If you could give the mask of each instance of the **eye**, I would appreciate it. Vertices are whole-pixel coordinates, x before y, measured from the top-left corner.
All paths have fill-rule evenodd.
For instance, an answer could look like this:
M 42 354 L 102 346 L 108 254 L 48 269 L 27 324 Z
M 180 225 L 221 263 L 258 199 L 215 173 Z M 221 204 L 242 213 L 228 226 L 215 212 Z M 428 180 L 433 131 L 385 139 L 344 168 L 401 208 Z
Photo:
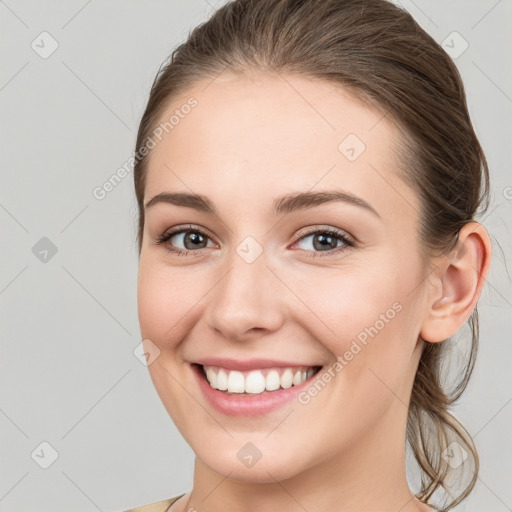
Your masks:
M 179 227 L 170 231 L 166 232 L 157 238 L 155 242 L 156 245 L 165 245 L 166 249 L 178 255 L 186 255 L 195 252 L 199 252 L 195 249 L 201 249 L 206 248 L 207 242 L 210 238 L 205 232 L 195 227 L 190 225 L 187 230 L 183 227 Z M 175 243 L 180 243 L 184 245 L 184 249 L 174 247 Z M 175 239 L 174 243 L 171 243 L 172 239 Z
M 296 245 L 309 239 L 311 239 L 305 246 L 304 250 L 309 253 L 305 257 L 317 257 L 330 256 L 339 252 L 344 251 L 355 245 L 354 241 L 346 232 L 331 228 L 323 228 L 307 232 L 305 235 L 303 231 L 299 232 L 299 239 L 293 244 Z M 186 228 L 182 226 L 166 232 L 158 237 L 155 242 L 156 245 L 164 245 L 167 250 L 180 256 L 185 256 L 203 249 L 207 247 L 208 241 L 212 239 L 202 230 L 191 225 Z M 184 245 L 183 249 L 175 246 L 176 242 Z M 170 242 L 174 239 L 177 239 L 172 243 Z M 318 253 L 328 253 L 326 255 Z
M 305 257 L 316 257 L 331 256 L 340 252 L 345 251 L 349 248 L 354 246 L 355 244 L 354 240 L 344 232 L 331 228 L 323 228 L 310 231 L 304 235 L 302 231 L 299 234 L 300 238 L 294 245 L 309 240 L 305 245 L 305 251 L 312 252 Z M 320 253 L 328 253 L 326 254 L 318 254 Z

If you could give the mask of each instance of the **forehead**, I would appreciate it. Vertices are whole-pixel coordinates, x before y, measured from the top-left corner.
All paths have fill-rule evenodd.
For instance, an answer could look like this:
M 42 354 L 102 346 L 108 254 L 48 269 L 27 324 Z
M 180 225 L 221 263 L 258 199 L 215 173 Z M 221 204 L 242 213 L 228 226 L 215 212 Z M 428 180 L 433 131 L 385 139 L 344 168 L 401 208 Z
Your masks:
M 270 207 L 274 197 L 288 192 L 335 188 L 341 188 L 361 196 L 381 209 L 397 210 L 397 206 L 411 207 L 417 200 L 396 173 L 398 162 L 392 146 L 400 141 L 400 133 L 383 113 L 366 105 L 342 87 L 322 80 L 286 75 L 255 74 L 244 77 L 222 73 L 218 78 L 197 83 L 167 106 L 160 119 L 161 123 L 168 122 L 174 114 L 172 126 L 151 151 L 146 182 L 145 201 L 163 191 L 179 191 L 206 194 L 215 202 L 236 197 L 240 199 L 239 207 L 258 208 Z M 197 102 L 193 108 L 184 107 L 191 97 Z

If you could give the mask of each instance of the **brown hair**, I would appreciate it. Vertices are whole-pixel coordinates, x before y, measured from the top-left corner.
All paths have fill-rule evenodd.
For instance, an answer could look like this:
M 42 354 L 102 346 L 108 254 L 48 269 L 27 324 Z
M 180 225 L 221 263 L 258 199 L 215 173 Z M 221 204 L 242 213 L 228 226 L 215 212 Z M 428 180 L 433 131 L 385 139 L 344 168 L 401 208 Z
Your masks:
M 434 255 L 447 255 L 456 246 L 459 229 L 489 207 L 489 179 L 487 163 L 469 117 L 463 84 L 457 68 L 439 44 L 420 27 L 409 13 L 386 0 L 236 0 L 226 4 L 190 33 L 188 39 L 173 51 L 168 62 L 157 74 L 139 128 L 136 145 L 137 153 L 142 149 L 171 100 L 196 83 L 208 79 L 212 80 L 225 70 L 233 73 L 248 74 L 252 71 L 279 72 L 326 80 L 349 89 L 360 98 L 389 117 L 404 135 L 400 147 L 396 147 L 402 166 L 401 177 L 417 192 L 421 202 L 419 238 L 425 263 Z M 407 425 L 407 438 L 421 472 L 421 488 L 416 497 L 426 503 L 438 489 L 444 489 L 449 496 L 448 502 L 437 506 L 444 511 L 454 507 L 469 495 L 477 479 L 479 464 L 476 448 L 470 435 L 448 410 L 464 391 L 473 369 L 478 345 L 478 313 L 476 307 L 467 323 L 471 331 L 470 355 L 458 383 L 449 391 L 442 384 L 442 361 L 447 358 L 447 343 L 425 343 L 413 385 Z M 144 222 L 144 192 L 148 156 L 136 161 L 134 172 L 135 187 L 139 210 L 138 246 L 141 251 Z M 459 467 L 451 467 L 446 449 L 454 441 L 469 454 L 467 460 Z M 455 496 L 450 482 L 463 482 L 463 470 L 471 468 L 468 484 Z

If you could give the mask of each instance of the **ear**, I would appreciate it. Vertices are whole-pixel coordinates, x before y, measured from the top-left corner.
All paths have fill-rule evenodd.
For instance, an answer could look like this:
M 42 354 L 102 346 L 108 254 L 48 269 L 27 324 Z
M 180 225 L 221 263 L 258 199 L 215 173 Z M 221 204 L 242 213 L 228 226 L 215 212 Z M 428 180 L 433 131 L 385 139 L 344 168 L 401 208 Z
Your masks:
M 457 244 L 451 253 L 441 258 L 437 265 L 436 280 L 435 284 L 431 284 L 428 296 L 427 309 L 420 333 L 421 338 L 428 342 L 441 342 L 454 335 L 468 319 L 476 306 L 487 277 L 490 265 L 492 252 L 490 239 L 486 230 L 480 223 L 472 221 L 460 228 Z

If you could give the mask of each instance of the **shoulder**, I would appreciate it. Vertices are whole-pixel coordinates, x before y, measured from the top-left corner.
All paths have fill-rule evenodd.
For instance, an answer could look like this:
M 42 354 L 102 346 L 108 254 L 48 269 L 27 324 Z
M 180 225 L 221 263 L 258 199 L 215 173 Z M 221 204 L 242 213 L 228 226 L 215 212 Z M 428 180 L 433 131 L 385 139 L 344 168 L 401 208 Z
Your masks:
M 123 511 L 124 512 L 166 512 L 172 504 L 185 494 L 181 494 L 181 495 L 165 500 L 146 505 L 139 507 Z

